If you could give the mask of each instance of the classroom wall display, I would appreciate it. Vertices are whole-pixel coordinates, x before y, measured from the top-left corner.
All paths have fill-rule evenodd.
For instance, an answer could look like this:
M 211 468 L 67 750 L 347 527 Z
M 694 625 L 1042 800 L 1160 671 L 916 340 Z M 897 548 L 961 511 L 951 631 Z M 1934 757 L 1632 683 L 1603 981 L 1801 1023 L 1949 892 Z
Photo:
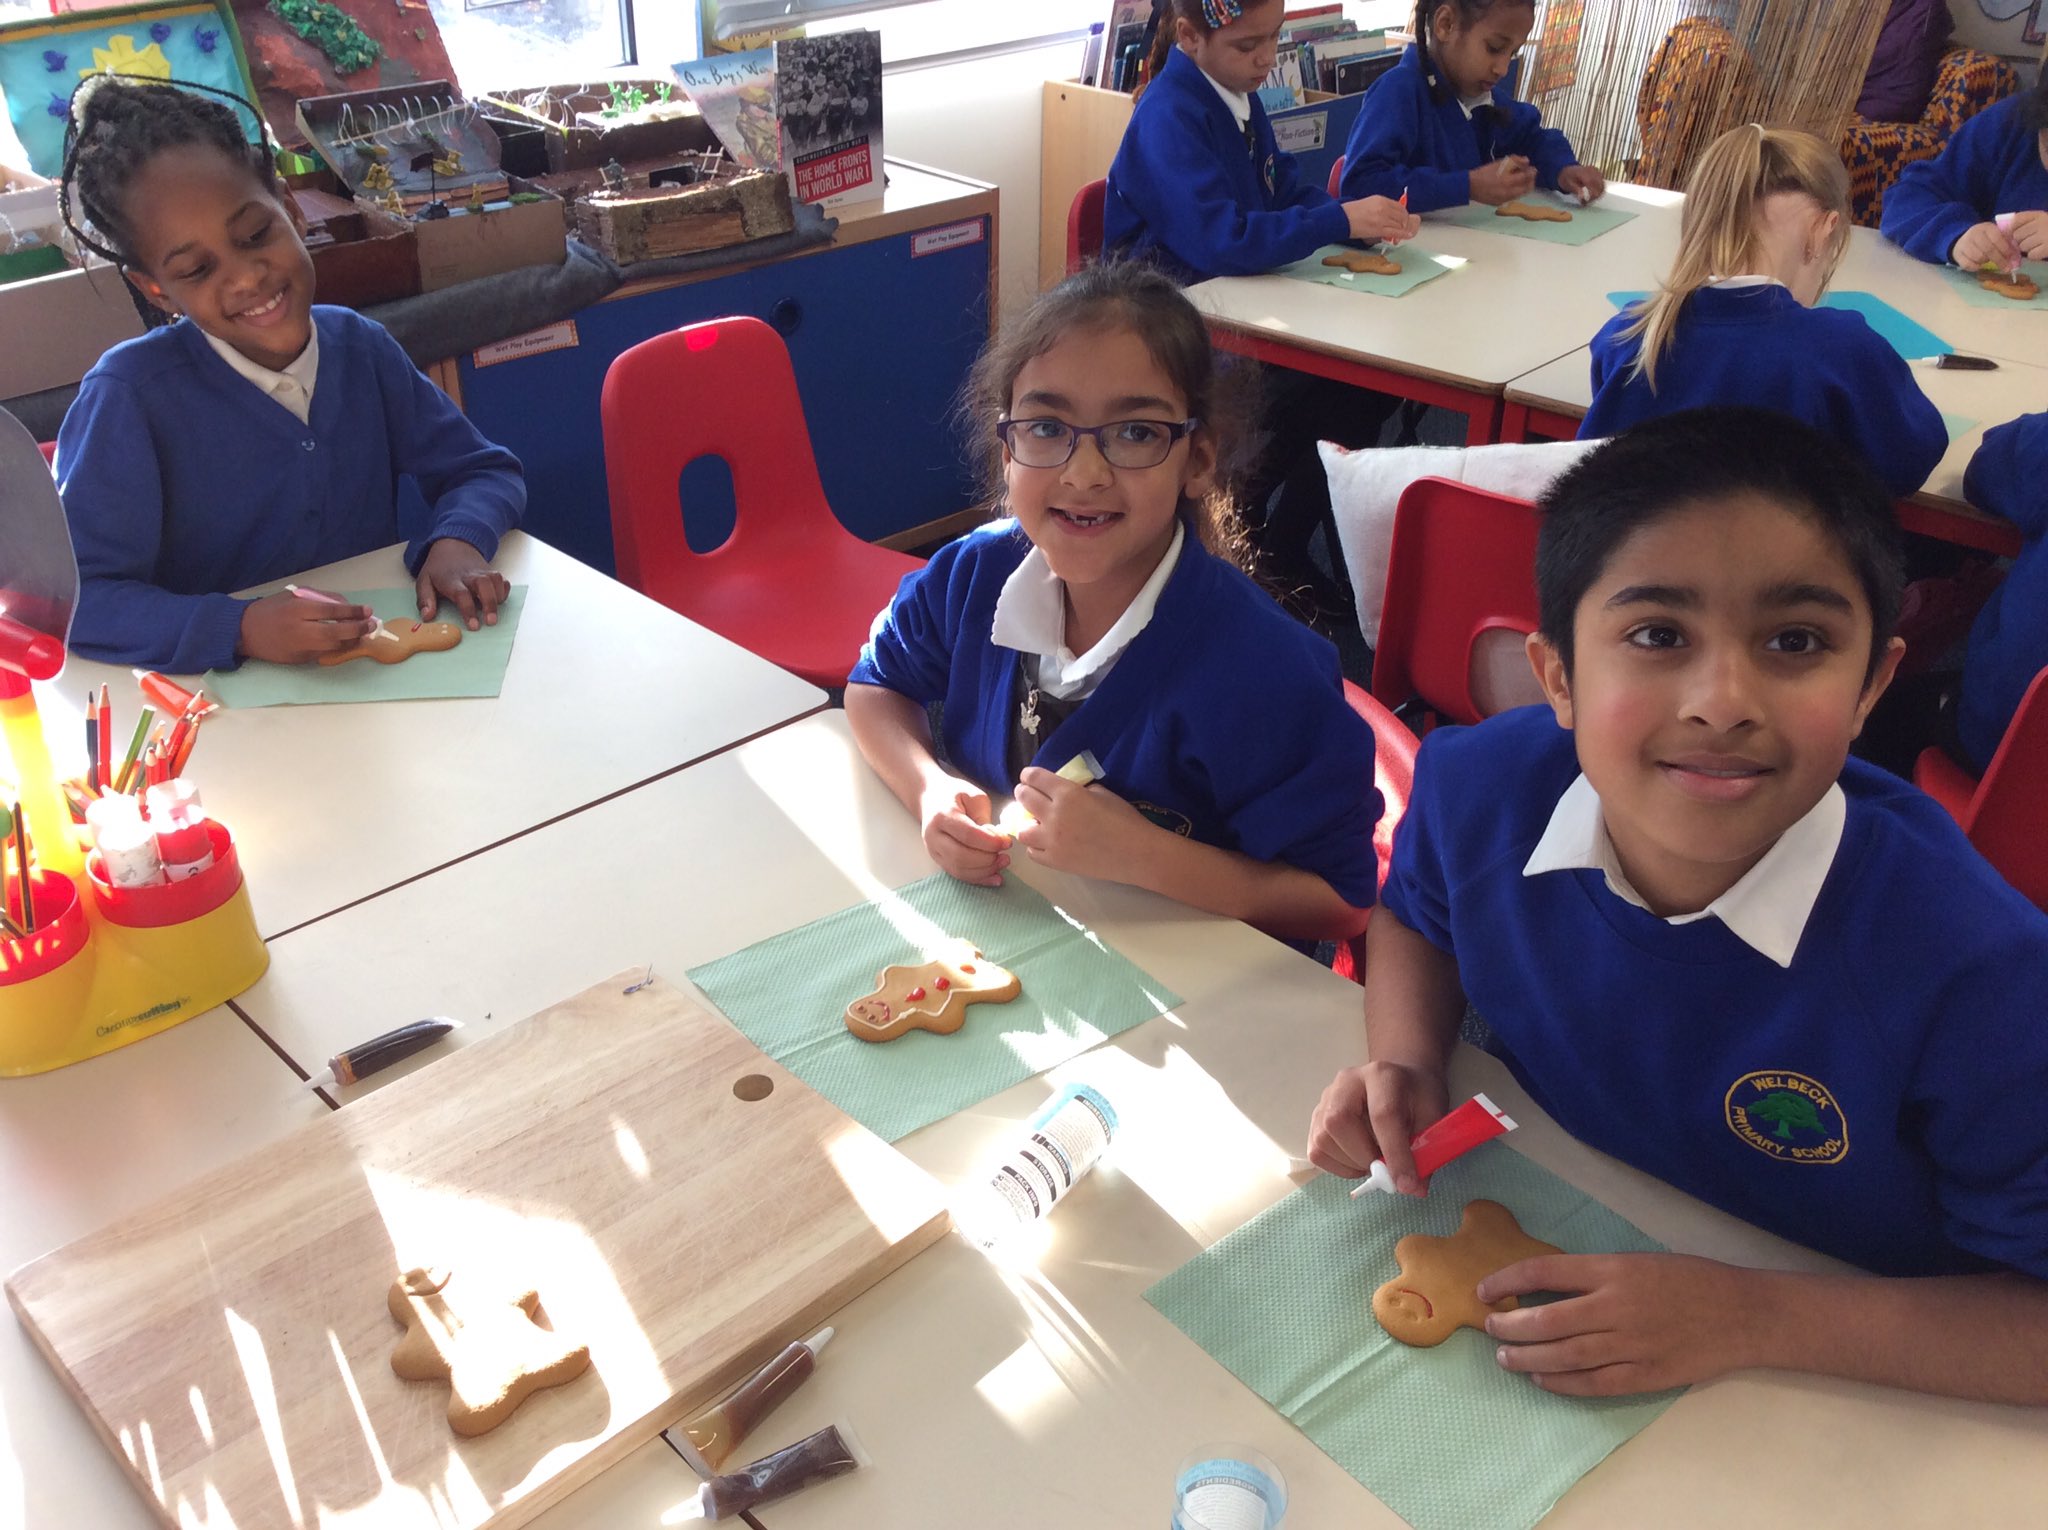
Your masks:
M 301 99 L 454 77 L 454 71 L 427 0 L 384 0 L 340 6 L 325 0 L 231 0 L 249 58 L 249 69 L 266 117 L 282 140 L 293 139 L 294 104 Z
M 782 124 L 782 158 L 797 199 L 829 207 L 880 197 L 883 189 L 883 120 L 880 34 L 863 29 L 821 37 L 778 41 L 774 48 L 777 109 Z
M 98 73 L 124 74 L 148 79 L 189 81 L 246 96 L 253 94 L 239 34 L 226 0 L 189 0 L 185 3 L 132 5 L 0 26 L 0 94 L 5 97 L 10 122 L 36 173 L 53 178 L 61 173 L 70 97 L 83 78 Z M 244 110 L 244 127 L 254 140 L 261 126 Z
M 2042 0 L 1948 0 L 1955 25 L 1954 42 L 2015 59 L 2033 60 L 2044 41 L 2048 41 L 2048 5 Z
M 1541 39 L 1536 52 L 1527 94 L 1528 99 L 1535 101 L 1575 83 L 1585 15 L 1585 0 L 1547 0 L 1540 24 Z

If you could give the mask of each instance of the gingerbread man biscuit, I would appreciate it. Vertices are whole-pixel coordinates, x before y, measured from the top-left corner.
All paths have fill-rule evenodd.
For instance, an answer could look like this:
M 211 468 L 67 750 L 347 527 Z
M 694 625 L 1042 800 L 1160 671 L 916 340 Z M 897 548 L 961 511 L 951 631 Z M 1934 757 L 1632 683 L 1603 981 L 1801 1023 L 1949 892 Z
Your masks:
M 1434 1347 L 1461 1326 L 1482 1330 L 1488 1313 L 1514 1310 L 1518 1300 L 1511 1295 L 1489 1305 L 1478 1300 L 1475 1287 L 1486 1276 L 1521 1260 L 1562 1251 L 1523 1232 L 1510 1211 L 1494 1201 L 1476 1200 L 1466 1205 L 1458 1233 L 1445 1237 L 1414 1233 L 1398 1240 L 1393 1251 L 1401 1272 L 1378 1289 L 1372 1303 L 1375 1317 L 1390 1336 L 1414 1347 Z
M 1971 273 L 1985 290 L 2016 301 L 2029 301 L 2039 296 L 2040 288 L 2032 278 L 2023 273 L 2009 273 L 1994 268 Z
M 1379 251 L 1346 251 L 1324 257 L 1322 261 L 1323 265 L 1347 270 L 1355 274 L 1367 274 L 1389 276 L 1401 274 L 1403 267 Z
M 916 1028 L 943 1035 L 960 1030 L 968 1006 L 982 1002 L 1008 1002 L 1022 990 L 1016 975 L 988 961 L 969 941 L 958 940 L 932 960 L 920 965 L 891 965 L 882 970 L 875 991 L 847 1006 L 844 1023 L 852 1034 L 868 1042 L 888 1042 Z
M 1568 210 L 1543 204 L 1527 203 L 1515 199 L 1495 207 L 1495 216 L 1519 218 L 1531 222 L 1568 222 L 1573 220 L 1573 214 Z
M 320 665 L 335 665 L 367 657 L 385 665 L 399 663 L 419 652 L 438 652 L 453 648 L 461 641 L 462 629 L 458 623 L 445 621 L 427 622 L 399 620 L 381 622 L 376 630 L 348 647 L 319 657 Z
M 390 1356 L 394 1373 L 407 1380 L 448 1380 L 451 1390 L 447 1412 L 451 1428 L 461 1436 L 478 1436 L 500 1425 L 532 1392 L 564 1383 L 582 1374 L 590 1364 L 589 1348 L 539 1326 L 532 1320 L 540 1299 L 530 1290 L 507 1297 L 458 1287 L 451 1302 L 452 1275 L 440 1270 L 412 1269 L 391 1285 L 387 1297 L 388 1310 L 407 1331 Z

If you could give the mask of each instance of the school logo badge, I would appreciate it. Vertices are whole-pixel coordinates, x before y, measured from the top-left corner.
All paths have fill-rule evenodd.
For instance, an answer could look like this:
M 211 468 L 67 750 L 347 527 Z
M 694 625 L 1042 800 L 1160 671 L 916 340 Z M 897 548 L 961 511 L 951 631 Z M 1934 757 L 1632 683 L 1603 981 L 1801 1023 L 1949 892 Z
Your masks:
M 1277 186 L 1277 155 L 1270 155 L 1265 157 L 1262 163 L 1262 178 L 1265 189 L 1268 195 L 1275 193 Z
M 1150 823 L 1184 838 L 1192 838 L 1192 822 L 1187 816 L 1174 810 L 1144 800 L 1133 800 L 1130 805 Z
M 1839 1103 L 1828 1089 L 1812 1077 L 1792 1072 L 1752 1072 L 1737 1080 L 1727 1092 L 1724 1109 L 1728 1126 L 1743 1142 L 1773 1158 L 1792 1163 L 1827 1164 L 1842 1162 L 1849 1150 L 1849 1129 Z

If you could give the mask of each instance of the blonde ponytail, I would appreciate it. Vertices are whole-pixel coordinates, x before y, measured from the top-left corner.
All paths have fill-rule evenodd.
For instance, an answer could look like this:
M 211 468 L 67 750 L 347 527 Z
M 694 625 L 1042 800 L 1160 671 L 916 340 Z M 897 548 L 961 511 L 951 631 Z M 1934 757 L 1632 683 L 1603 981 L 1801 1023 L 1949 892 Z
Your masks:
M 1671 346 L 1682 307 L 1694 292 L 1716 278 L 1755 272 L 1761 260 L 1760 204 L 1773 193 L 1792 192 L 1807 196 L 1836 217 L 1822 288 L 1830 281 L 1846 247 L 1849 232 L 1848 175 L 1837 153 L 1813 133 L 1748 124 L 1723 133 L 1704 151 L 1688 179 L 1677 258 L 1657 292 L 1631 309 L 1635 317 L 1619 334 L 1622 339 L 1639 338 L 1639 350 L 1629 375 L 1642 377 L 1654 391 L 1656 367 Z

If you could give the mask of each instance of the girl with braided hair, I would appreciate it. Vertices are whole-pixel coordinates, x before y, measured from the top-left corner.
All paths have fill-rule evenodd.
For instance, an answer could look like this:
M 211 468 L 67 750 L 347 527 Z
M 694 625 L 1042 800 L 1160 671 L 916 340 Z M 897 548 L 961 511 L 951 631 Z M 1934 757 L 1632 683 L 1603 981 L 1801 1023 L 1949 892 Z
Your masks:
M 298 664 L 352 644 L 376 625 L 368 607 L 280 595 L 245 601 L 226 593 L 367 551 L 413 533 L 405 558 L 425 618 L 447 598 L 470 628 L 493 621 L 509 586 L 489 565 L 501 535 L 520 520 L 526 493 L 518 460 L 483 438 L 378 325 L 345 309 L 316 305 L 302 217 L 263 146 L 249 142 L 229 105 L 177 85 L 119 77 L 89 81 L 74 98 L 60 192 L 66 223 L 82 243 L 114 262 L 162 326 L 108 351 L 87 375 L 60 431 L 55 465 L 82 580 L 71 645 L 90 657 L 187 673 L 235 666 L 245 656 Z

